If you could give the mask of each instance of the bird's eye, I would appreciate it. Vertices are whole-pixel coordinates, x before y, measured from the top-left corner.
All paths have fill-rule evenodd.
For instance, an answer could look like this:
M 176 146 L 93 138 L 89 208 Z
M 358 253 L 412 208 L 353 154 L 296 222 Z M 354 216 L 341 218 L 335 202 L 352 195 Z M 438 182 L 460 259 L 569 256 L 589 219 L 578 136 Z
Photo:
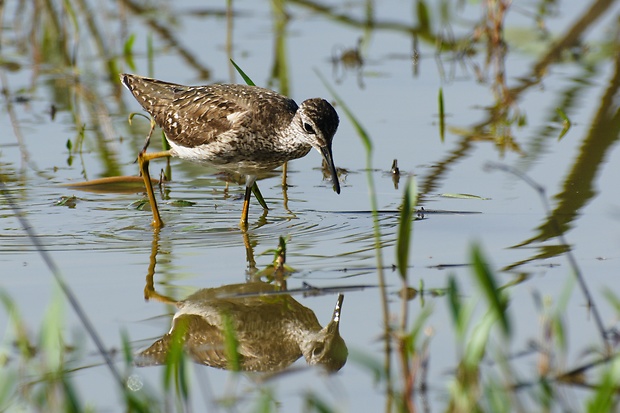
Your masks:
M 315 357 L 319 356 L 323 351 L 324 349 L 324 345 L 322 344 L 318 344 L 312 351 L 312 356 Z
M 304 123 L 303 126 L 306 132 L 313 134 L 315 134 L 315 132 L 312 126 L 308 123 Z

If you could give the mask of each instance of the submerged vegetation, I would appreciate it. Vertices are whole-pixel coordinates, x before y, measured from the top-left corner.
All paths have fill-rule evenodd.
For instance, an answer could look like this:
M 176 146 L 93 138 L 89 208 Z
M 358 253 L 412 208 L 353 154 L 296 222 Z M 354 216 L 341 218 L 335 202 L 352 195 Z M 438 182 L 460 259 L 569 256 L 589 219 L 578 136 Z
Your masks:
M 119 349 L 108 346 L 54 259 L 55 251 L 42 243 L 31 213 L 24 210 L 18 168 L 0 152 L 0 187 L 3 219 L 16 216 L 27 246 L 39 253 L 57 287 L 40 326 L 24 317 L 19 302 L 0 284 L 0 302 L 8 324 L 0 352 L 0 411 L 102 411 L 81 393 L 79 374 L 104 365 L 107 387 L 98 389 L 124 411 L 282 411 L 280 389 L 292 375 L 311 372 L 330 386 L 344 368 L 358 369 L 373 387 L 359 392 L 376 393 L 385 412 L 617 411 L 620 388 L 619 332 L 605 320 L 620 317 L 620 295 L 611 281 L 604 289 L 605 301 L 598 299 L 567 234 L 581 207 L 592 200 L 598 166 L 619 138 L 620 32 L 617 21 L 605 29 L 610 39 L 591 56 L 583 36 L 609 10 L 617 12 L 613 1 L 591 1 L 566 31 L 552 34 L 545 23 L 564 3 L 540 1 L 534 12 L 508 0 L 476 3 L 411 1 L 415 24 L 384 21 L 373 13 L 383 5 L 366 1 L 364 18 L 349 10 L 312 1 L 272 0 L 276 52 L 268 85 L 288 95 L 291 68 L 287 65 L 285 29 L 291 8 L 330 20 L 362 34 L 355 48 L 335 47 L 330 60 L 336 72 L 332 81 L 319 69 L 312 68 L 364 149 L 366 158 L 358 173 L 366 175 L 370 223 L 362 235 L 375 263 L 358 271 L 375 281 L 361 283 L 344 268 L 335 280 L 303 281 L 301 288 L 289 288 L 304 263 L 287 265 L 287 258 L 302 254 L 286 235 L 295 236 L 295 227 L 276 227 L 265 236 L 273 261 L 265 265 L 255 263 L 253 230 L 240 229 L 248 268 L 244 285 L 237 281 L 185 295 L 157 289 L 156 266 L 165 260 L 165 231 L 153 229 L 144 298 L 165 303 L 173 325 L 169 332 L 149 344 L 124 329 L 118 332 Z M 1 36 L 0 75 L 4 96 L 3 109 L 9 117 L 24 169 L 35 172 L 36 178 L 99 194 L 141 193 L 141 178 L 123 176 L 125 165 L 117 155 L 116 119 L 133 118 L 121 95 L 118 73 L 144 63 L 152 76 L 160 53 L 175 56 L 199 79 L 211 81 L 212 70 L 175 35 L 186 15 L 168 14 L 162 5 L 121 0 L 113 13 L 121 32 L 112 37 L 108 32 L 110 19 L 93 11 L 99 6 L 85 0 L 54 2 L 17 0 L 13 6 L 0 5 L 2 20 L 14 22 Z M 535 249 L 534 257 L 496 269 L 482 233 L 467 248 L 466 279 L 451 271 L 444 284 L 433 278 L 415 282 L 411 274 L 416 266 L 417 226 L 430 214 L 471 212 L 424 209 L 449 167 L 464 159 L 474 142 L 490 142 L 500 158 L 526 152 L 513 132 L 529 122 L 518 99 L 529 90 L 542 87 L 554 63 L 569 59 L 586 60 L 583 69 L 595 73 L 602 64 L 614 65 L 612 78 L 583 142 L 582 155 L 570 166 L 565 189 L 551 197 L 528 173 L 529 163 L 519 169 L 497 163 L 487 163 L 488 172 L 514 177 L 514 184 L 529 188 L 531 207 L 543 211 L 543 220 L 534 236 L 516 246 Z M 392 226 L 385 224 L 374 160 L 382 140 L 368 129 L 365 116 L 357 113 L 353 101 L 335 87 L 355 71 L 357 88 L 366 88 L 368 77 L 380 77 L 364 54 L 375 30 L 411 36 L 413 50 L 409 58 L 414 73 L 420 70 L 421 49 L 434 50 L 440 78 L 449 85 L 463 69 L 474 73 L 477 81 L 488 85 L 493 102 L 484 108 L 485 118 L 467 127 L 453 127 L 449 117 L 457 104 L 442 85 L 432 95 L 437 106 L 436 135 L 441 144 L 456 136 L 453 148 L 432 166 L 424 178 L 400 170 L 395 159 L 390 176 L 399 193 L 398 207 L 388 212 L 395 217 Z M 44 112 L 52 118 L 65 114 L 63 155 L 68 168 L 80 169 L 81 182 L 60 181 L 50 170 L 40 169 L 24 138 L 26 128 L 20 121 L 20 107 L 33 99 L 32 89 L 15 89 L 8 75 L 25 69 L 45 71 L 56 98 Z M 534 22 L 546 39 L 529 72 L 509 87 L 505 74 L 508 48 L 507 15 L 519 12 Z M 521 312 L 514 296 L 528 275 L 522 265 L 552 258 L 566 262 L 553 297 L 532 289 L 528 323 L 541 332 L 524 347 L 517 339 Z M 347 321 L 347 298 L 360 290 L 371 293 L 378 301 L 382 324 L 361 327 L 374 330 L 381 349 L 370 353 L 338 330 Z M 561 144 L 576 126 L 570 116 L 588 79 L 557 96 L 550 122 L 540 128 L 531 150 L 542 152 L 540 139 L 548 137 Z M 432 316 L 446 307 L 454 362 L 440 389 L 429 377 L 435 337 Z M 226 50 L 230 81 L 239 73 L 248 85 L 255 76 L 233 54 L 232 23 L 244 15 L 231 0 L 214 9 L 183 11 L 192 15 L 226 19 Z M 578 293 L 591 320 L 583 334 L 593 337 L 588 348 L 575 349 L 570 338 L 569 300 Z M 345 404 L 303 386 L 295 394 L 303 411 L 334 412 L 348 410 Z M 156 182 L 167 207 L 185 210 L 196 208 L 196 201 L 170 198 L 167 186 L 172 173 L 170 163 Z M 330 319 L 321 319 L 297 298 L 326 295 L 336 304 Z M 214 394 L 203 372 L 208 366 L 228 371 L 224 395 Z M 136 118 L 127 138 L 137 149 L 149 129 Z M 148 33 L 146 53 L 139 52 L 131 22 L 140 21 Z M 464 8 L 480 7 L 480 20 L 448 24 Z M 77 195 L 62 195 L 53 206 L 74 209 L 84 201 Z M 161 364 L 159 383 L 143 383 L 142 371 Z M 288 223 L 294 214 L 288 207 L 286 166 L 281 183 Z M 452 194 L 446 198 L 492 202 L 482 195 Z M 89 162 L 100 161 L 101 176 L 91 177 Z M 136 199 L 123 213 L 131 214 L 146 204 Z M 256 229 L 269 226 L 263 214 Z M 118 232 L 138 232 L 130 224 Z M 161 289 L 170 288 L 170 279 L 164 280 Z M 67 327 L 76 315 L 78 327 Z M 181 229 L 194 229 L 191 219 Z M 569 357 L 569 352 L 579 352 L 579 360 Z M 304 358 L 310 366 L 292 363 Z M 276 328 L 285 323 L 287 335 Z M 92 342 L 97 354 L 87 353 Z M 344 181 L 349 171 L 338 171 Z M 210 317 L 217 313 L 217 327 Z M 10 44 L 13 55 L 4 52 Z

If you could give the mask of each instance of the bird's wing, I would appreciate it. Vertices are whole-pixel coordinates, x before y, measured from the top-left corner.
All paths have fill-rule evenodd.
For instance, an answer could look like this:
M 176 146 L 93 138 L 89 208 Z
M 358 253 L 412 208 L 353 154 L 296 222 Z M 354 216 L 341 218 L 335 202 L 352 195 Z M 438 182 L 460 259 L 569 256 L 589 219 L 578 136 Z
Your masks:
M 199 87 L 188 87 L 182 86 L 175 88 L 173 99 L 168 102 L 164 102 L 160 108 L 152 113 L 159 126 L 165 131 L 168 138 L 177 144 L 187 147 L 193 147 L 213 142 L 217 137 L 226 132 L 240 127 L 249 120 L 249 109 L 241 102 L 237 102 L 228 94 L 222 93 L 220 85 Z

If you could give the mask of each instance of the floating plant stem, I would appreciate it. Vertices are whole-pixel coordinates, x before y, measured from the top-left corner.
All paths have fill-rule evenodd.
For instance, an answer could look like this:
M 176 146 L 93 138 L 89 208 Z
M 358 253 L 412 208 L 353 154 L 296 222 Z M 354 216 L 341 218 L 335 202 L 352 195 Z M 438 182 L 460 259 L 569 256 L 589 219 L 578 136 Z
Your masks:
M 378 282 L 380 291 L 384 326 L 385 330 L 384 335 L 386 381 L 387 389 L 386 412 L 391 410 L 393 392 L 391 378 L 391 342 L 389 309 L 387 299 L 387 293 L 383 268 L 383 264 L 380 225 L 379 226 L 377 199 L 373 176 L 372 159 L 373 146 L 370 137 L 355 116 L 344 102 L 335 91 L 328 83 L 319 71 L 315 70 L 318 76 L 351 123 L 356 131 L 362 142 L 366 151 L 366 168 L 373 222 L 377 267 Z

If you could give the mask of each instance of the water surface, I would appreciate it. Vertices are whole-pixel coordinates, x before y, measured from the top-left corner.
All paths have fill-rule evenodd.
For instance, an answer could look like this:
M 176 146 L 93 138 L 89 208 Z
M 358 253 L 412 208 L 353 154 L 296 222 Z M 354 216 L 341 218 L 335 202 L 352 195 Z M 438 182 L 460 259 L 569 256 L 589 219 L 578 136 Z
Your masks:
M 553 53 L 555 43 L 569 37 L 590 6 L 564 2 L 542 15 L 533 3 L 510 8 L 505 20 L 506 53 L 486 49 L 490 42 L 468 43 L 483 12 L 481 4 L 447 4 L 448 17 L 430 4 L 431 28 L 425 32 L 416 13 L 416 3 L 399 1 L 332 3 L 236 1 L 231 21 L 227 21 L 225 3 L 206 6 L 200 2 L 156 2 L 145 9 L 127 0 L 117 4 L 85 3 L 72 21 L 64 4 L 35 10 L 43 5 L 16 2 L 5 5 L 0 76 L 5 93 L 0 118 L 0 175 L 42 244 L 49 251 L 107 346 L 121 348 L 120 331 L 127 331 L 136 352 L 167 332 L 173 307 L 142 299 L 147 274 L 152 273 L 156 289 L 180 301 L 198 289 L 241 283 L 271 263 L 280 236 L 287 237 L 287 263 L 296 270 L 288 281 L 289 288 L 300 288 L 303 282 L 319 287 L 378 284 L 365 146 L 339 106 L 341 122 L 333 147 L 335 164 L 342 169 L 340 196 L 322 176 L 317 152 L 289 164 L 285 204 L 280 173 L 258 183 L 271 209 L 266 217 L 253 199 L 247 234 L 238 227 L 244 187 L 233 182 L 227 187 L 214 171 L 172 159 L 172 181 L 166 184 L 159 203 L 166 226 L 157 233 L 150 225 L 150 212 L 134 207 L 143 196 L 140 186 L 128 191 L 84 191 L 62 185 L 111 176 L 137 176 L 136 159 L 149 125 L 137 116 L 129 126 L 127 116 L 141 108 L 117 81 L 118 72 L 133 72 L 179 83 L 243 82 L 228 64 L 231 56 L 258 85 L 273 88 L 298 100 L 319 96 L 334 100 L 317 73 L 323 75 L 365 128 L 373 143 L 371 178 L 376 186 L 383 260 L 393 316 L 402 311 L 396 294 L 402 285 L 393 267 L 400 205 L 407 177 L 415 177 L 420 192 L 418 206 L 433 211 L 414 223 L 409 272 L 409 286 L 445 289 L 449 275 L 457 278 L 465 299 L 479 295 L 469 269 L 471 243 L 478 242 L 498 275 L 498 284 L 515 283 L 509 290 L 515 335 L 510 345 L 516 354 L 541 336 L 535 293 L 554 303 L 573 274 L 552 224 L 558 222 L 595 298 L 606 327 L 615 325 L 616 311 L 601 297 L 605 288 L 617 292 L 619 204 L 616 179 L 620 174 L 618 112 L 619 65 L 616 40 L 618 7 L 614 2 L 602 17 L 587 22 L 582 44 Z M 382 361 L 382 309 L 377 287 L 345 293 L 340 331 L 353 355 L 339 374 L 326 378 L 315 369 L 304 369 L 268 384 L 275 390 L 283 411 L 299 410 L 303 393 L 315 392 L 343 411 L 377 411 L 384 408 L 384 395 L 355 355 L 366 354 Z M 0 202 L 0 285 L 13 298 L 31 330 L 36 332 L 54 295 L 54 280 L 7 203 Z M 429 403 L 432 410 L 443 410 L 456 357 L 452 322 L 445 297 L 425 296 L 408 302 L 411 320 L 429 305 L 434 309 L 427 323 L 430 340 Z M 601 344 L 580 290 L 574 289 L 567 307 L 569 363 L 578 364 L 586 347 Z M 251 375 L 231 389 L 229 372 L 195 366 L 194 405 L 202 406 L 205 386 L 212 400 L 260 388 Z M 84 399 L 103 409 L 116 409 L 115 387 L 102 366 L 82 369 L 74 375 Z M 483 168 L 490 160 L 516 168 L 545 188 L 553 219 L 549 219 L 535 191 L 514 175 Z M 336 295 L 296 298 L 325 325 L 331 316 Z M 162 369 L 148 367 L 133 372 L 139 380 L 157 387 Z M 339 60 L 344 51 L 357 48 L 364 65 L 347 69 Z M 102 363 L 89 340 L 81 335 L 87 353 L 81 365 Z M 445 137 L 440 137 L 438 97 L 441 87 L 445 106 Z M 69 307 L 65 322 L 67 335 L 82 328 Z M 402 175 L 397 186 L 389 169 L 396 158 Z M 570 118 L 570 130 L 560 138 L 564 125 L 558 107 Z M 122 55 L 128 36 L 136 36 L 129 57 Z M 151 176 L 157 176 L 165 161 L 151 162 Z M 520 368 L 531 373 L 536 360 L 528 359 Z M 68 206 L 57 206 L 59 199 L 76 196 Z M 5 312 L 0 319 L 10 341 Z M 178 206 L 178 200 L 193 202 L 193 206 Z

